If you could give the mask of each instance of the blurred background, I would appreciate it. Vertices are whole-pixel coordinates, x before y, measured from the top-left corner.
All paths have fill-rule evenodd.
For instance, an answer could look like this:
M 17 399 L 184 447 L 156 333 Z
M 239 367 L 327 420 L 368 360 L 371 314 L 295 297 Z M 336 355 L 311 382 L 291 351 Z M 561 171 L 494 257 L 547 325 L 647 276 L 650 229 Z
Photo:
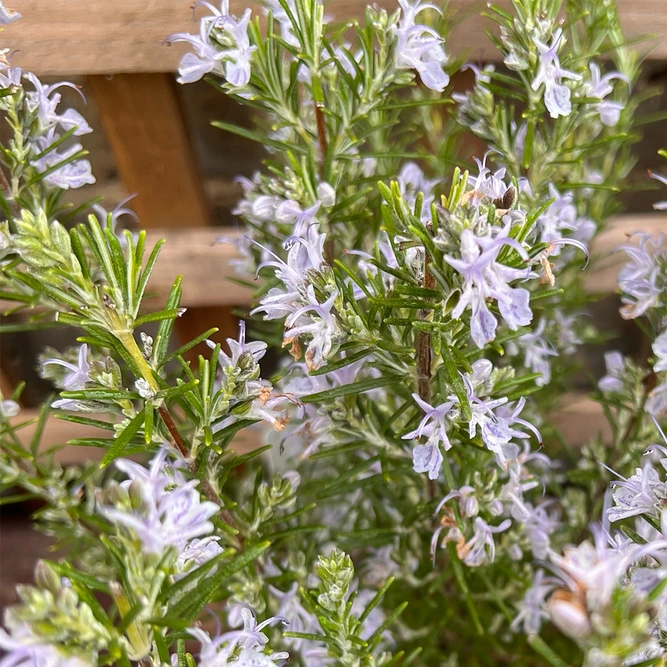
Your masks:
M 262 146 L 210 126 L 213 119 L 250 127 L 251 114 L 203 82 L 182 87 L 175 82 L 174 72 L 184 48 L 162 44 L 167 35 L 177 32 L 197 30 L 189 0 L 7 0 L 7 4 L 24 15 L 0 35 L 0 47 L 15 51 L 11 63 L 35 72 L 46 84 L 66 79 L 80 87 L 86 98 L 85 104 L 75 92 L 62 89 L 68 103 L 82 113 L 95 132 L 82 138 L 98 182 L 70 193 L 75 206 L 97 196 L 109 210 L 130 195 L 136 195 L 129 203 L 153 241 L 163 237 L 167 240 L 151 289 L 157 300 L 165 295 L 177 274 L 184 275 L 184 301 L 189 310 L 178 323 L 178 334 L 187 340 L 213 326 L 221 328 L 217 338 L 236 337 L 238 313 L 248 311 L 249 292 L 227 281 L 234 252 L 232 246 L 214 243 L 220 237 L 240 233 L 233 209 L 242 192 L 234 179 L 238 175 L 251 176 L 266 153 Z M 667 146 L 667 121 L 654 120 L 667 113 L 667 5 L 665 0 L 645 0 L 641 3 L 620 1 L 623 21 L 629 36 L 655 35 L 645 50 L 651 49 L 636 93 L 659 87 L 660 92 L 641 107 L 641 138 L 636 147 L 637 162 L 625 192 L 619 195 L 625 212 L 599 240 L 596 247 L 600 260 L 589 270 L 588 287 L 600 296 L 592 306 L 595 323 L 610 339 L 608 347 L 640 357 L 648 352 L 635 327 L 620 318 L 614 286 L 616 268 L 610 266 L 610 251 L 634 230 L 667 231 L 667 218 L 653 213 L 652 202 L 667 198 L 647 176 L 647 169 L 666 172 L 657 150 Z M 0 389 L 7 398 L 22 379 L 27 383 L 21 399 L 23 420 L 31 415 L 54 388 L 36 373 L 37 357 L 47 345 L 61 350 L 75 342 L 76 332 L 63 328 L 25 332 L 20 330 L 27 316 L 19 314 L 0 318 L 17 329 L 0 338 Z M 14 584 L 31 580 L 35 560 L 48 552 L 49 538 L 31 529 L 28 515 L 37 508 L 27 503 L 0 507 L 0 609 L 15 600 Z M 483 30 L 491 25 L 477 16 L 484 3 L 456 0 L 449 2 L 458 26 L 447 46 L 448 52 L 482 62 L 494 56 Z M 570 440 L 581 442 L 600 428 L 595 405 L 573 398 L 559 414 Z M 48 445 L 86 435 L 85 428 L 49 419 L 45 440 Z M 366 2 L 354 0 L 334 0 L 327 5 L 327 14 L 341 20 L 361 15 Z M 598 376 L 603 368 L 601 349 L 582 349 L 581 358 L 587 369 Z M 68 466 L 95 455 L 89 448 L 69 448 L 60 453 L 61 464 Z M 454 88 L 464 90 L 473 85 L 469 71 L 453 77 Z M 484 147 L 471 141 L 464 147 L 468 156 L 482 157 Z M 232 3 L 233 14 L 255 3 Z M 0 140 L 7 136 L 7 128 L 1 124 Z M 393 11 L 393 1 L 378 3 Z

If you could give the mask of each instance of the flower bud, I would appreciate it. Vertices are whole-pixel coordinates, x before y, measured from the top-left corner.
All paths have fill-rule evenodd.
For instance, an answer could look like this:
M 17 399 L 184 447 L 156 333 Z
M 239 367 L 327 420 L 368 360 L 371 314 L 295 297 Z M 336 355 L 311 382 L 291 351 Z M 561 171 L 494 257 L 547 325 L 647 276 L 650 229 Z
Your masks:
M 55 573 L 49 564 L 41 560 L 36 564 L 35 571 L 35 583 L 41 588 L 47 589 L 56 594 L 61 588 L 61 577 Z
M 586 609 L 579 596 L 572 592 L 564 589 L 559 589 L 554 592 L 547 601 L 547 609 L 554 624 L 565 634 L 575 639 L 584 639 L 590 635 L 592 631 L 590 620 Z
M 325 182 L 321 182 L 317 187 L 317 196 L 320 201 L 324 207 L 331 207 L 335 205 L 336 201 L 336 191 L 329 183 Z

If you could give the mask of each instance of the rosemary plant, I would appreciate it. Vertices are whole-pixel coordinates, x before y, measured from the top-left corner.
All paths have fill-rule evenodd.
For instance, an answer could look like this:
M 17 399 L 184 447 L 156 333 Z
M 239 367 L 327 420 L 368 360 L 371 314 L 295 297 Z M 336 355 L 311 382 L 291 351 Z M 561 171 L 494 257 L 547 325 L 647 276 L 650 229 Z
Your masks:
M 256 287 L 256 304 L 225 349 L 208 340 L 214 329 L 188 341 L 174 341 L 174 322 L 181 314 L 181 280 L 177 277 L 161 311 L 151 311 L 144 298 L 162 244 L 147 248 L 145 233 L 123 230 L 119 219 L 128 209 L 67 205 L 66 192 L 94 180 L 78 138 L 91 127 L 61 99 L 69 84 L 47 86 L 2 58 L 0 106 L 12 133 L 1 149 L 0 295 L 35 324 L 76 327 L 81 345 L 68 351 L 45 350 L 39 368 L 61 394 L 42 408 L 33 440 L 26 442 L 18 392 L 0 402 L 0 480 L 9 500 L 39 498 L 36 524 L 70 551 L 37 565 L 34 586 L 22 587 L 0 633 L 1 667 L 21 665 L 337 666 L 536 665 L 665 665 L 667 447 L 661 426 L 667 416 L 667 248 L 661 238 L 642 237 L 619 276 L 624 318 L 637 319 L 653 343 L 649 367 L 608 353 L 608 372 L 592 392 L 610 422 L 611 442 L 599 437 L 579 449 L 565 442 L 549 417 L 571 384 L 574 354 L 582 343 L 596 340 L 581 277 L 591 241 L 618 209 L 618 195 L 632 167 L 640 58 L 624 39 L 613 0 L 512 0 L 509 10 L 491 5 L 485 14 L 498 28 L 489 39 L 503 66 L 464 64 L 447 56 L 448 15 L 433 5 L 401 0 L 395 12 L 369 6 L 361 22 L 333 23 L 319 0 L 265 0 L 266 18 L 232 15 L 226 0 L 220 8 L 200 1 L 199 31 L 168 38 L 191 46 L 178 71 L 183 85 L 203 79 L 255 112 L 251 129 L 214 121 L 214 126 L 264 144 L 267 154 L 262 171 L 240 180 L 244 193 L 236 212 L 248 230 L 237 244 L 239 279 Z M 105 448 L 102 463 L 62 469 L 39 441 L 51 413 L 66 421 L 98 427 L 109 436 L 70 443 Z M 250 452 L 234 453 L 241 429 L 260 431 L 268 444 Z M 262 378 L 260 364 L 269 345 L 287 350 L 270 381 Z M 476 75 L 470 91 L 454 93 L 449 78 L 463 66 Z M 489 148 L 470 165 L 464 147 L 472 137 Z M 193 365 L 183 355 L 205 340 L 212 351 Z M 0 4 L 0 21 L 18 18 Z

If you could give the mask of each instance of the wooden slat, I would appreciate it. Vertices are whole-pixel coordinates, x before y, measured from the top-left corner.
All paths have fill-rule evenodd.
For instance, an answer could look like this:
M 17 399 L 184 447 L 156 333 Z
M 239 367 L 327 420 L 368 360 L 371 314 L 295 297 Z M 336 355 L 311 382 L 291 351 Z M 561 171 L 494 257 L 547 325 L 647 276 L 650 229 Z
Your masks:
M 167 296 L 176 275 L 183 274 L 183 306 L 192 308 L 214 306 L 249 307 L 251 303 L 252 290 L 233 283 L 230 279 L 239 277 L 230 261 L 240 258 L 234 246 L 228 243 L 215 243 L 222 236 L 231 239 L 237 238 L 241 231 L 215 228 L 182 228 L 148 230 L 148 244 L 152 244 L 161 238 L 166 240 L 149 284 L 149 302 L 152 308 Z M 601 234 L 593 245 L 592 252 L 594 260 L 586 270 L 584 277 L 586 287 L 590 292 L 609 293 L 616 291 L 616 279 L 619 267 L 626 261 L 624 253 L 612 254 L 614 249 L 626 243 L 637 244 L 638 238 L 629 239 L 627 235 L 637 231 L 651 233 L 667 232 L 667 214 L 620 216 L 612 221 L 608 230 Z M 0 302 L 0 309 L 7 308 L 12 305 L 8 302 Z
M 128 191 L 139 193 L 133 204 L 143 227 L 148 229 L 158 227 L 162 228 L 183 227 L 189 224 L 208 226 L 212 222 L 208 203 L 179 102 L 176 83 L 170 74 L 122 74 L 111 77 L 90 76 L 89 80 L 102 122 L 124 184 Z M 190 311 L 177 321 L 176 328 L 182 343 L 191 340 L 204 331 L 219 326 L 221 338 L 236 337 L 237 324 L 228 312 L 218 309 L 209 309 L 205 313 Z M 168 279 L 170 283 L 188 264 L 187 258 L 181 257 L 179 265 L 175 266 L 162 262 L 162 268 L 169 267 L 171 274 Z M 204 288 L 208 281 L 206 274 L 197 276 L 197 280 Z M 195 349 L 188 354 L 195 357 L 200 350 Z M 189 282 L 191 286 L 194 282 L 191 276 Z
M 3 46 L 19 51 L 13 59 L 16 64 L 41 74 L 73 75 L 78 74 L 107 74 L 125 72 L 161 72 L 174 71 L 185 49 L 184 45 L 162 46 L 166 36 L 179 31 L 198 32 L 192 21 L 191 0 L 7 0 L 6 4 L 14 7 L 23 14 L 23 19 L 9 26 L 3 37 Z M 487 3 L 471 0 L 449 0 L 449 7 L 458 13 L 461 23 L 452 32 L 447 51 L 455 54 L 466 53 L 473 59 L 497 57 L 483 31 L 493 24 L 479 15 Z M 664 0 L 618 0 L 623 23 L 629 37 L 650 34 L 660 35 L 650 56 L 657 59 L 667 59 L 667 13 Z M 362 0 L 333 0 L 327 4 L 327 14 L 339 20 L 362 16 L 367 2 Z M 240 15 L 246 6 L 257 12 L 259 3 L 232 0 L 232 13 Z M 394 0 L 379 0 L 377 4 L 391 11 L 398 5 Z M 507 8 L 508 0 L 500 0 L 497 4 Z
M 137 194 L 131 205 L 139 216 L 142 227 L 153 228 L 183 227 L 187 224 L 210 225 L 210 213 L 203 187 L 181 112 L 173 79 L 169 75 L 133 74 L 109 77 L 95 76 L 88 77 L 88 86 L 92 92 L 123 183 L 128 191 Z
M 152 244 L 161 238 L 166 240 L 155 268 L 148 289 L 158 297 L 164 299 L 172 285 L 176 275 L 183 275 L 183 305 L 187 308 L 213 306 L 242 306 L 250 303 L 253 291 L 229 281 L 231 277 L 239 277 L 229 262 L 240 257 L 233 244 L 217 242 L 221 235 L 231 239 L 240 236 L 239 231 L 214 228 L 192 228 L 188 229 L 148 230 L 148 242 Z

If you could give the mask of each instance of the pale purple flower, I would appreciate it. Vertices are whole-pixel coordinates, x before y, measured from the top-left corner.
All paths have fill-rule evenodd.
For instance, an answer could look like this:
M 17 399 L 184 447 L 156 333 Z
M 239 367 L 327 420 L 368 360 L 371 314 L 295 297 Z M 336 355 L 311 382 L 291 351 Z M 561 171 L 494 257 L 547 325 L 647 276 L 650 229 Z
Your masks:
M 473 340 L 480 349 L 495 338 L 497 320 L 488 308 L 487 299 L 492 298 L 497 300 L 500 312 L 511 330 L 515 330 L 530 323 L 533 315 L 529 305 L 530 294 L 527 289 L 510 287 L 509 282 L 529 278 L 530 269 L 519 269 L 508 267 L 496 261 L 499 253 L 504 246 L 512 246 L 525 260 L 528 256 L 522 246 L 516 241 L 509 237 L 510 225 L 506 224 L 503 228 L 493 228 L 494 236 L 476 237 L 470 229 L 464 229 L 461 235 L 461 259 L 446 255 L 444 260 L 460 274 L 463 280 L 462 291 L 458 302 L 450 315 L 457 320 L 469 306 L 471 310 L 471 335 Z
M 511 525 L 511 521 L 507 518 L 497 526 L 491 526 L 480 517 L 476 517 L 474 523 L 474 531 L 473 535 L 459 550 L 459 555 L 462 559 L 464 563 L 470 567 L 477 567 L 487 563 L 492 563 L 495 559 L 495 544 L 493 535 L 507 530 Z
M 431 219 L 431 205 L 435 199 L 435 194 L 433 191 L 436 185 L 440 183 L 441 179 L 427 179 L 423 171 L 418 164 L 412 161 L 409 161 L 403 164 L 399 171 L 396 179 L 402 196 L 410 208 L 413 209 L 417 193 L 421 192 L 423 195 L 423 200 L 421 218 L 423 222 Z
M 506 470 L 512 462 L 516 462 L 521 456 L 518 446 L 511 440 L 527 440 L 531 437 L 527 432 L 518 430 L 513 426 L 518 425 L 531 432 L 541 444 L 542 440 L 539 430 L 529 422 L 519 416 L 525 407 L 526 401 L 525 397 L 521 397 L 516 403 L 504 403 L 496 408 L 495 414 L 496 422 L 487 427 L 488 433 L 487 446 L 496 456 L 496 461 L 501 468 Z M 524 460 L 528 460 L 529 456 L 524 456 Z
M 202 556 L 214 554 L 215 548 L 211 546 L 212 539 L 204 544 L 210 548 L 203 550 L 201 543 L 192 543 L 193 538 L 201 538 L 210 534 L 214 527 L 210 519 L 220 510 L 215 503 L 202 500 L 198 490 L 199 480 L 185 481 L 180 472 L 170 474 L 166 467 L 167 449 L 162 449 L 153 459 L 148 469 L 133 461 L 122 459 L 116 460 L 116 467 L 127 475 L 128 479 L 120 484 L 121 488 L 138 487 L 142 500 L 141 506 L 136 508 L 117 506 L 103 506 L 98 509 L 108 520 L 131 531 L 142 544 L 143 550 L 150 554 L 162 554 L 168 547 L 175 547 L 181 561 L 190 556 L 195 560 L 201 560 Z
M 5 7 L 3 2 L 0 0 L 0 25 L 6 25 L 11 23 L 21 18 L 22 15 L 18 12 L 12 9 Z
M 629 246 L 622 246 L 617 250 L 623 250 L 628 256 L 630 261 L 619 272 L 618 283 L 622 293 L 621 300 L 624 305 L 621 309 L 621 315 L 626 319 L 633 319 L 642 315 L 649 309 L 658 305 L 663 289 L 660 264 L 664 264 L 667 259 L 667 250 L 664 246 L 665 238 L 664 234 L 652 236 L 642 233 L 636 233 L 640 238 L 639 247 Z
M 323 252 L 325 236 L 317 231 L 317 225 L 311 225 L 305 232 L 305 237 L 294 236 L 289 239 L 290 246 L 286 262 L 272 253 L 274 258 L 261 264 L 258 270 L 268 266 L 274 268 L 276 277 L 282 282 L 284 287 L 272 288 L 251 313 L 264 312 L 267 320 L 285 318 L 284 345 L 290 344 L 304 334 L 310 338 L 306 352 L 306 361 L 310 369 L 318 368 L 332 351 L 344 338 L 344 333 L 339 324 L 338 317 L 335 311 L 335 304 L 339 297 L 338 291 L 334 287 L 324 302 L 320 303 L 313 287 L 308 281 L 309 270 L 319 271 L 324 264 Z
M 300 307 L 286 318 L 285 323 L 284 345 L 288 344 L 306 334 L 311 337 L 305 355 L 307 365 L 310 370 L 319 368 L 332 351 L 334 345 L 344 337 L 333 308 L 339 295 L 336 291 L 323 303 L 318 303 L 313 287 L 309 284 L 307 291 L 310 303 Z
M 49 358 L 45 359 L 41 362 L 41 366 L 56 365 L 64 367 L 67 371 L 62 380 L 63 388 L 68 391 L 75 391 L 83 389 L 90 380 L 89 374 L 90 370 L 90 365 L 87 359 L 88 347 L 85 343 L 80 346 L 78 353 L 78 360 L 76 365 L 62 359 L 56 358 Z
M 461 71 L 472 70 L 475 76 L 475 83 L 477 86 L 490 83 L 490 73 L 495 72 L 495 65 L 491 64 L 487 64 L 482 68 L 471 62 L 464 65 L 461 69 Z M 472 91 L 468 90 L 462 93 L 460 92 L 451 92 L 451 98 L 462 106 L 468 105 Z
M 623 373 L 624 365 L 624 357 L 620 352 L 616 351 L 605 352 L 604 356 L 606 367 L 606 375 L 599 380 L 598 385 L 601 391 L 606 392 L 621 392 L 624 387 Z
M 261 341 L 255 341 L 246 343 L 246 323 L 242 319 L 239 324 L 239 341 L 228 338 L 226 341 L 232 356 L 226 354 L 221 348 L 218 358 L 219 363 L 223 369 L 228 368 L 236 368 L 242 356 L 255 366 L 264 356 L 268 347 L 266 343 Z M 216 343 L 210 340 L 206 340 L 206 344 L 212 349 L 216 347 Z
M 0 628 L 0 648 L 4 654 L 0 659 L 0 667 L 93 667 L 93 663 L 89 656 L 74 656 L 71 651 L 61 650 L 56 646 L 44 643 L 42 639 L 34 634 L 27 624 L 12 623 L 11 634 Z
M 238 611 L 244 625 L 242 629 L 225 632 L 213 638 L 201 628 L 192 628 L 187 632 L 200 642 L 199 665 L 204 667 L 278 667 L 290 655 L 285 652 L 269 654 L 264 653 L 264 648 L 268 642 L 268 638 L 262 631 L 265 627 L 280 623 L 287 624 L 286 619 L 276 616 L 257 624 L 254 612 L 245 606 Z
M 587 540 L 575 547 L 566 547 L 562 555 L 551 552 L 550 559 L 554 566 L 554 570 L 567 587 L 574 591 L 585 591 L 587 606 L 594 609 L 607 603 L 630 565 L 641 552 L 641 547 L 630 540 L 624 540 L 622 549 L 600 525 L 594 528 L 594 544 Z
M 119 219 L 124 216 L 130 217 L 135 223 L 138 222 L 138 216 L 132 209 L 124 206 L 137 195 L 133 194 L 120 201 L 110 212 L 100 204 L 94 204 L 92 207 L 100 221 L 105 224 L 110 216 L 112 230 L 119 240 L 123 248 L 125 244 L 125 236 L 122 234 L 122 230 L 118 229 Z
M 664 185 L 667 185 L 667 177 L 661 175 L 654 172 L 649 171 L 649 176 L 653 179 L 658 181 Z M 662 200 L 664 201 L 657 202 L 652 205 L 655 210 L 660 210 L 662 211 L 667 210 L 667 200 Z
M 469 485 L 465 485 L 457 489 L 450 491 L 438 504 L 434 512 L 434 516 L 438 514 L 446 503 L 453 498 L 458 499 L 460 512 L 463 518 L 476 517 L 479 513 L 479 502 L 475 494 L 477 489 Z
M 307 230 L 315 221 L 315 217 L 321 206 L 321 202 L 317 201 L 311 206 L 304 210 L 295 200 L 285 200 L 276 207 L 275 214 L 275 219 L 280 223 L 294 225 L 293 234 L 297 236 L 303 236 Z
M 2 400 L 2 396 L 0 394 L 0 421 L 6 420 L 8 418 L 15 416 L 19 413 L 20 409 L 19 405 L 16 401 L 9 399 Z
M 443 456 L 440 450 L 439 442 L 430 437 L 426 444 L 416 446 L 413 451 L 413 469 L 419 473 L 428 473 L 429 479 L 434 480 L 439 476 L 443 460 Z
M 571 231 L 577 229 L 577 219 L 578 217 L 572 194 L 568 193 L 561 195 L 551 182 L 549 188 L 550 199 L 555 199 L 542 214 L 538 218 L 538 223 L 540 231 L 540 241 L 544 243 L 549 243 L 561 239 L 564 231 Z M 550 254 L 557 254 L 558 250 L 557 248 Z
M 3 63 L 0 57 L 0 89 L 17 89 L 21 84 L 21 80 L 23 76 L 23 70 L 18 67 L 10 67 L 8 63 Z
M 427 444 L 417 446 L 413 451 L 413 465 L 416 472 L 428 472 L 429 479 L 436 479 L 439 474 L 443 459 L 439 446 L 441 442 L 446 452 L 452 447 L 447 434 L 446 418 L 456 403 L 453 399 L 435 407 L 422 400 L 417 393 L 413 393 L 413 398 L 425 413 L 425 414 L 417 428 L 402 437 L 406 440 L 416 440 L 425 435 L 428 439 Z
M 504 181 L 506 174 L 506 168 L 503 167 L 492 173 L 486 164 L 490 151 L 484 154 L 482 162 L 478 158 L 474 158 L 479 170 L 478 176 L 469 176 L 468 183 L 473 186 L 472 196 L 469 201 L 473 205 L 478 205 L 482 198 L 487 198 L 492 200 L 502 198 L 510 187 Z
M 535 574 L 532 584 L 527 590 L 523 598 L 517 605 L 518 613 L 511 625 L 511 629 L 515 632 L 521 628 L 528 636 L 539 634 L 543 620 L 547 619 L 549 615 L 546 610 L 546 598 L 551 592 L 557 584 L 552 578 L 545 578 L 543 570 L 538 570 Z
M 651 391 L 646 401 L 645 407 L 645 411 L 653 417 L 656 418 L 663 418 L 667 413 L 667 382 L 663 382 Z
M 525 366 L 535 373 L 540 373 L 542 376 L 534 381 L 537 386 L 544 386 L 548 385 L 551 379 L 551 363 L 550 358 L 559 354 L 543 336 L 546 326 L 546 320 L 542 318 L 535 330 L 523 335 L 517 339 L 516 344 L 523 352 Z
M 661 481 L 657 472 L 653 467 L 651 461 L 646 460 L 642 468 L 637 468 L 632 476 L 627 479 L 621 477 L 620 481 L 615 480 L 611 483 L 614 489 L 612 494 L 614 505 L 607 510 L 607 518 L 612 522 L 643 514 L 647 514 L 654 517 L 658 516 L 658 508 L 667 497 L 667 485 Z
M 556 512 L 550 513 L 546 510 L 550 504 L 548 501 L 536 506 L 514 495 L 511 499 L 513 503 L 512 516 L 523 525 L 524 532 L 530 543 L 533 557 L 539 560 L 546 559 L 550 546 L 551 536 L 562 524 Z
M 565 314 L 561 309 L 557 308 L 553 313 L 555 323 L 558 328 L 558 347 L 566 354 L 571 355 L 575 353 L 578 346 L 584 343 L 577 331 L 579 321 L 584 313 L 580 312 L 571 314 Z
M 544 102 L 552 118 L 569 115 L 572 110 L 570 98 L 571 92 L 567 85 L 563 84 L 563 79 L 581 80 L 581 76 L 561 67 L 558 52 L 562 38 L 562 29 L 557 29 L 553 35 L 551 45 L 546 44 L 534 37 L 534 42 L 539 52 L 539 67 L 536 75 L 532 83 L 532 90 L 537 91 L 544 83 Z
M 610 72 L 601 77 L 600 67 L 594 62 L 589 65 L 591 76 L 590 80 L 584 84 L 584 88 L 585 94 L 589 97 L 601 100 L 595 106 L 600 116 L 600 120 L 604 125 L 612 127 L 616 126 L 619 120 L 621 111 L 626 107 L 624 103 L 604 99 L 613 92 L 613 87 L 610 82 L 615 79 L 623 81 L 630 86 L 630 80 L 624 75 L 615 71 Z
M 396 53 L 396 63 L 399 68 L 415 69 L 426 87 L 438 92 L 442 92 L 448 84 L 450 79 L 444 68 L 447 61 L 447 57 L 443 47 L 444 41 L 433 29 L 416 23 L 417 14 L 427 9 L 439 10 L 433 4 L 423 4 L 418 0 L 413 5 L 407 0 L 399 0 L 402 12 L 396 32 L 397 36 Z
M 667 330 L 666 330 L 656 338 L 652 345 L 652 349 L 657 358 L 657 360 L 652 369 L 657 372 L 667 371 Z
M 243 88 L 249 83 L 251 75 L 251 60 L 255 47 L 250 45 L 248 34 L 248 26 L 252 11 L 247 8 L 240 20 L 229 14 L 229 0 L 222 0 L 220 11 L 207 2 L 198 2 L 196 6 L 202 5 L 209 9 L 212 15 L 203 17 L 200 21 L 200 30 L 198 35 L 187 33 L 177 33 L 168 38 L 168 43 L 185 42 L 191 45 L 195 52 L 186 54 L 179 65 L 179 84 L 191 83 L 199 80 L 207 74 L 212 73 L 225 77 L 228 83 L 237 88 Z
M 65 190 L 79 188 L 87 184 L 92 184 L 96 182 L 90 162 L 84 159 L 79 159 L 62 166 L 44 177 L 44 182 L 51 186 Z M 52 150 L 39 160 L 35 160 L 31 163 L 39 173 L 43 173 L 59 164 L 82 150 L 82 144 L 75 144 L 70 146 L 61 153 L 57 150 Z M 35 144 L 35 149 L 38 153 L 47 149 L 57 138 L 52 128 L 47 134 L 39 138 Z
M 399 563 L 391 556 L 398 550 L 395 545 L 390 544 L 383 547 L 369 549 L 369 554 L 364 560 L 362 566 L 362 572 L 364 580 L 371 586 L 378 586 L 382 584 L 392 576 L 397 575 L 401 569 Z
M 45 85 L 32 73 L 25 73 L 24 78 L 30 81 L 35 90 L 25 93 L 29 108 L 36 112 L 43 131 L 54 129 L 59 125 L 63 131 L 74 129 L 73 136 L 78 136 L 92 132 L 92 128 L 78 112 L 70 108 L 61 114 L 57 114 L 57 108 L 61 100 L 61 94 L 55 91 L 62 87 L 70 87 L 83 97 L 78 87 L 70 82 L 61 82 L 50 85 Z M 42 146 L 40 150 L 44 150 L 47 146 Z M 53 135 L 55 141 L 58 135 Z
M 282 38 L 289 44 L 295 47 L 299 47 L 300 43 L 298 37 L 294 34 L 293 25 L 288 14 L 278 0 L 263 0 L 263 4 L 267 13 L 270 9 L 274 19 L 280 24 Z M 292 12 L 293 16 L 296 14 L 295 0 L 287 0 L 287 4 Z

